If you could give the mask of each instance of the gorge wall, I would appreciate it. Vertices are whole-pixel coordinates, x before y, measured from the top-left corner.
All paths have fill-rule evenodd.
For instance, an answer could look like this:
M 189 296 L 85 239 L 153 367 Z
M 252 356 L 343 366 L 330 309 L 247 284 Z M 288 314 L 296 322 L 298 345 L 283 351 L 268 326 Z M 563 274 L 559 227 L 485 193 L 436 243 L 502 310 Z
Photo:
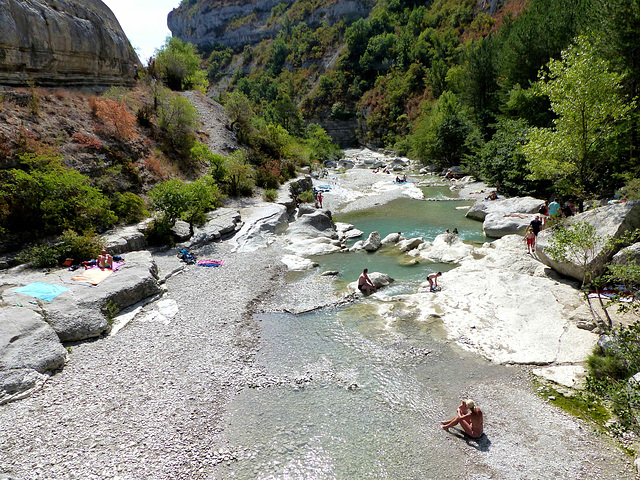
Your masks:
M 0 85 L 23 86 L 31 79 L 37 84 L 47 86 L 104 86 L 133 84 L 140 61 L 112 11 L 101 0 L 0 0 Z
M 266 38 L 274 38 L 283 25 L 277 19 L 277 15 L 271 11 L 277 6 L 281 14 L 296 3 L 292 0 L 205 0 L 198 2 L 186 2 L 169 13 L 167 22 L 172 34 L 182 40 L 203 47 L 221 45 L 239 49 L 245 45 L 254 45 Z M 294 24 L 302 21 L 310 25 L 317 25 L 324 21 L 331 25 L 343 20 L 354 20 L 368 16 L 372 6 L 368 0 L 328 0 L 312 10 L 289 12 Z

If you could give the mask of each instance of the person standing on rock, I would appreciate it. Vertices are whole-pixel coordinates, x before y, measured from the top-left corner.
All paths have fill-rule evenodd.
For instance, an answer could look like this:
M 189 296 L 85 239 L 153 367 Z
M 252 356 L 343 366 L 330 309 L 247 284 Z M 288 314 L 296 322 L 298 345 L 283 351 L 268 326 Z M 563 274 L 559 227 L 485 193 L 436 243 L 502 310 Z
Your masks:
M 358 289 L 365 294 L 367 294 L 377 291 L 375 286 L 368 276 L 368 269 L 365 268 L 360 276 L 358 280 Z
M 322 193 L 323 192 L 319 191 L 317 196 L 317 200 L 319 205 L 319 208 L 322 208 L 322 204 L 323 198 Z
M 535 253 L 535 244 L 536 236 L 533 230 L 532 226 L 528 226 L 523 241 L 526 241 L 527 249 L 527 254 L 531 254 Z
M 428 275 L 427 279 L 429 283 L 430 287 L 430 292 L 435 292 L 438 287 L 437 280 L 442 274 L 442 272 L 436 272 L 438 273 L 433 273 L 429 275 Z
M 460 425 L 468 436 L 472 438 L 479 438 L 483 433 L 483 414 L 479 407 L 476 407 L 474 401 L 470 399 L 462 400 L 462 401 L 457 410 L 457 416 L 450 420 L 441 422 L 441 428 L 446 431 L 450 428 L 456 425 Z
M 548 209 L 548 213 L 550 217 L 554 217 L 558 215 L 559 215 L 560 208 L 560 204 L 554 199 L 549 205 Z
M 543 223 L 539 215 L 537 215 L 530 223 L 530 227 L 531 227 L 536 237 L 542 229 Z

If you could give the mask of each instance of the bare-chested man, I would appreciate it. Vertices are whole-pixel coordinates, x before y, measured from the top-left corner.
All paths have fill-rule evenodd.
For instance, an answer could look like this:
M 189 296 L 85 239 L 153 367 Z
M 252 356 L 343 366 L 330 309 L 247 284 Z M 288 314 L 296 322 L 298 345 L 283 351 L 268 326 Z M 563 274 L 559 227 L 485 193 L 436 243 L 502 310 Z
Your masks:
M 365 294 L 377 291 L 375 286 L 368 276 L 368 269 L 365 268 L 360 276 L 358 280 L 358 289 Z
M 442 422 L 441 428 L 448 431 L 448 429 L 456 425 L 460 425 L 468 436 L 475 438 L 479 438 L 483 433 L 483 414 L 479 407 L 476 407 L 472 399 L 463 400 L 457 410 L 458 415 L 451 420 Z
M 436 272 L 438 273 L 433 273 L 427 276 L 427 279 L 429 283 L 431 293 L 432 292 L 436 291 L 438 284 L 437 279 L 443 274 L 440 272 Z

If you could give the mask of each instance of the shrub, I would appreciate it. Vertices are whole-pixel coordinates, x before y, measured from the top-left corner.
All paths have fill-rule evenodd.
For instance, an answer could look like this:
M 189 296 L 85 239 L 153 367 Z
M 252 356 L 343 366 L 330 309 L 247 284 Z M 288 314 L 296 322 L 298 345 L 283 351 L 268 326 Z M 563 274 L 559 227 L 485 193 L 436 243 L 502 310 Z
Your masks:
M 263 194 L 263 200 L 267 202 L 274 202 L 277 200 L 278 196 L 277 190 L 273 189 L 267 189 Z
M 66 230 L 59 239 L 63 242 L 60 248 L 61 257 L 65 257 L 72 258 L 78 262 L 97 258 L 104 246 L 104 242 L 91 230 L 82 235 L 77 234 L 74 230 Z
M 146 240 L 149 245 L 168 245 L 173 247 L 175 243 L 172 232 L 173 224 L 170 220 L 163 216 L 159 218 L 155 219 L 151 225 L 144 232 Z
M 313 194 L 312 190 L 308 190 L 299 194 L 298 197 L 303 203 L 313 203 L 315 202 L 315 198 Z
M 195 146 L 195 130 L 198 118 L 198 113 L 196 109 L 187 98 L 176 96 L 169 94 L 163 94 L 159 106 L 159 124 L 166 142 L 185 160 L 189 162 L 188 167 L 192 168 L 190 151 Z
M 166 84 L 170 89 L 175 90 L 197 89 L 206 92 L 209 83 L 205 71 L 200 70 L 201 58 L 197 55 L 195 46 L 189 43 L 184 42 L 176 37 L 168 37 L 164 45 L 156 54 L 155 66 Z
M 126 223 L 137 223 L 149 215 L 149 212 L 146 210 L 144 200 L 137 195 L 131 192 L 126 192 L 124 193 L 116 193 L 112 201 L 112 209 L 120 221 Z
M 120 103 L 114 100 L 107 98 L 102 99 L 95 99 L 94 103 L 96 116 L 102 121 L 110 134 L 121 140 L 133 140 L 136 136 L 135 127 L 136 119 L 124 103 Z
M 78 143 L 88 148 L 92 148 L 98 150 L 102 148 L 103 144 L 98 138 L 93 135 L 87 134 L 81 132 L 77 132 L 72 135 L 72 139 Z
M 30 263 L 32 268 L 43 268 L 56 266 L 59 262 L 61 254 L 61 250 L 58 246 L 47 243 L 40 243 L 32 246 L 22 251 L 16 256 L 16 260 L 21 263 Z
M 0 219 L 5 224 L 0 226 L 16 233 L 20 232 L 38 236 L 60 234 L 63 230 L 71 228 L 79 233 L 90 229 L 109 226 L 116 221 L 108 200 L 99 190 L 89 184 L 89 178 L 74 170 L 63 167 L 61 157 L 57 155 L 21 155 L 22 168 L 9 170 L 0 184 L 0 193 L 6 213 Z

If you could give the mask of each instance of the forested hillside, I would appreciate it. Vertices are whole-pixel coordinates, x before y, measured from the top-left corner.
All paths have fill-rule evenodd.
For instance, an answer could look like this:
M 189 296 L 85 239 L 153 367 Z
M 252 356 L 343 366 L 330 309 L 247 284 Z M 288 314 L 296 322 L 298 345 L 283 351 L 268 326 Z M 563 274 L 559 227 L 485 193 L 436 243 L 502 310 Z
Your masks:
M 380 0 L 374 4 L 369 17 L 335 23 L 309 21 L 319 4 L 306 0 L 274 6 L 267 22 L 280 26 L 270 38 L 241 49 L 200 43 L 213 95 L 224 102 L 230 91 L 246 100 L 259 116 L 296 134 L 305 121 L 339 124 L 356 131 L 359 143 L 391 149 L 440 167 L 463 164 L 467 170 L 498 186 L 506 194 L 574 195 L 580 200 L 614 193 L 627 184 L 626 195 L 634 198 L 638 163 L 637 155 L 638 109 L 635 100 L 640 72 L 640 3 L 636 0 L 507 0 L 501 3 L 470 0 L 438 0 L 420 3 L 409 0 Z M 212 1 L 183 1 L 194 15 Z M 235 16 L 236 24 L 251 20 Z

